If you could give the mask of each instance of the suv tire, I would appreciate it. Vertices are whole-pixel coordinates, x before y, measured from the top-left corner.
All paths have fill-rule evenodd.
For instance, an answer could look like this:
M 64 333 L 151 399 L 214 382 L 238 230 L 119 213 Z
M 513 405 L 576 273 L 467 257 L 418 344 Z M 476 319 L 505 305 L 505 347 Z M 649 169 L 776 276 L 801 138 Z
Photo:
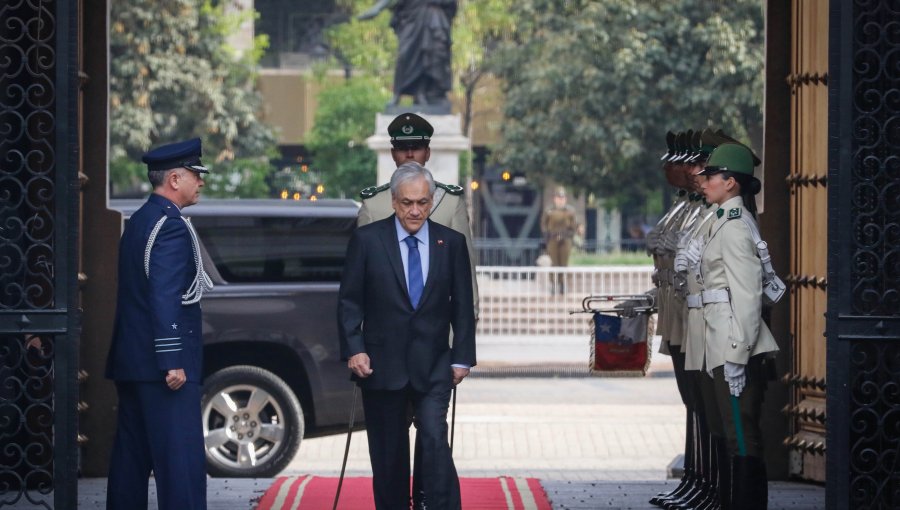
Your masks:
M 206 378 L 201 404 L 201 412 L 206 447 L 207 469 L 212 477 L 274 477 L 288 465 L 298 450 L 304 431 L 304 414 L 299 401 L 289 386 L 272 372 L 253 366 L 238 365 L 220 370 Z

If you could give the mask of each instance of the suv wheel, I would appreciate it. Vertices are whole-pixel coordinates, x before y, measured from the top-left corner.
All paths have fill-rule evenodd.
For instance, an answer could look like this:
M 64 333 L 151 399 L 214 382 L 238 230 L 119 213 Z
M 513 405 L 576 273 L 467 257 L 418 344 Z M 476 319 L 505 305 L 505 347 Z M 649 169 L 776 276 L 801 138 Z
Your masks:
M 287 466 L 298 450 L 304 431 L 304 415 L 298 399 L 284 381 L 269 371 L 254 366 L 234 366 L 216 372 L 206 378 L 201 408 L 206 449 L 207 467 L 209 474 L 215 477 L 274 477 Z

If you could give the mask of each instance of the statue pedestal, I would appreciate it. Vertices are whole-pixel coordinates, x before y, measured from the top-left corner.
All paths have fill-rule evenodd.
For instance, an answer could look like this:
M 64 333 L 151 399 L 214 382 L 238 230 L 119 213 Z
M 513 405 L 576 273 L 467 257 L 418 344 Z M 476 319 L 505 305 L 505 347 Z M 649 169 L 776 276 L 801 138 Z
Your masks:
M 471 147 L 470 140 L 461 133 L 461 118 L 459 114 L 437 115 L 414 112 L 427 120 L 435 128 L 430 144 L 431 154 L 426 166 L 432 173 L 435 180 L 447 184 L 459 184 L 459 154 Z M 375 134 L 366 140 L 368 147 L 378 154 L 377 186 L 388 182 L 396 167 L 390 153 L 391 147 L 390 138 L 387 134 L 387 127 L 396 116 L 378 113 L 376 117 L 376 125 Z

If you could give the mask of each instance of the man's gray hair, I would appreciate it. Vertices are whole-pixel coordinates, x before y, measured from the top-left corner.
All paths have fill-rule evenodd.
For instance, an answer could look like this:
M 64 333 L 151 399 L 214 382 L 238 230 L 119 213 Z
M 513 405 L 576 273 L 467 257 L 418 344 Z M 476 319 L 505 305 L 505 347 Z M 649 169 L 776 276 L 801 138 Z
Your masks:
M 392 196 L 396 196 L 398 190 L 401 185 L 421 178 L 425 178 L 429 187 L 429 193 L 433 196 L 436 186 L 432 174 L 427 168 L 414 161 L 409 161 L 399 166 L 392 175 L 390 182 L 390 187 Z
M 154 170 L 148 171 L 148 179 L 151 185 L 154 189 L 158 187 L 164 183 L 166 178 L 170 172 L 176 171 L 180 169 L 180 166 L 175 168 L 168 169 L 162 170 Z

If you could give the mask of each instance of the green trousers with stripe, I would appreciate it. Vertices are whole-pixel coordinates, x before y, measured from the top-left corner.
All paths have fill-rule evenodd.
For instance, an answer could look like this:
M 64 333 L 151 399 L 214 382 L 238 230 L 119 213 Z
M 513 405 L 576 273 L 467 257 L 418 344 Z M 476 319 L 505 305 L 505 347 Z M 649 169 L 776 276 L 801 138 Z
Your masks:
M 760 365 L 764 363 L 762 355 L 750 359 L 747 369 L 747 383 L 741 394 L 736 400 L 736 407 L 729 390 L 729 386 L 725 379 L 723 366 L 718 367 L 713 370 L 713 390 L 717 409 L 728 445 L 729 452 L 733 455 L 743 455 L 757 457 L 762 457 L 762 441 L 760 427 L 761 407 L 768 380 L 764 375 Z M 735 416 L 739 416 L 740 423 L 736 423 Z

